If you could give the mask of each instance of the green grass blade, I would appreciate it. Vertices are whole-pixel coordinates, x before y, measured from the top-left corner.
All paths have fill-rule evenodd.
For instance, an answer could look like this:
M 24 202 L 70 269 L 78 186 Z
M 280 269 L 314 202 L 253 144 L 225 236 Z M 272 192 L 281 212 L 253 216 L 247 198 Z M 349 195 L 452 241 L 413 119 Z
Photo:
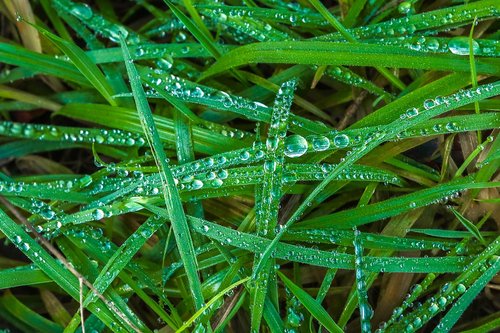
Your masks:
M 469 60 L 460 56 L 441 54 L 432 54 L 409 50 L 404 50 L 398 47 L 355 43 L 338 43 L 293 41 L 295 42 L 270 42 L 245 45 L 229 52 L 223 56 L 203 74 L 202 78 L 206 78 L 220 73 L 229 69 L 245 65 L 259 63 L 271 63 L 317 65 L 380 66 L 419 69 L 428 69 L 446 71 L 455 71 L 470 72 Z M 477 73 L 497 75 L 500 73 L 500 59 L 476 59 Z
M 54 43 L 60 50 L 64 52 L 75 66 L 99 92 L 108 102 L 111 106 L 116 106 L 117 104 L 113 97 L 114 93 L 110 85 L 102 72 L 91 60 L 84 51 L 74 44 L 59 37 L 40 27 L 36 27 L 40 32 Z
M 277 272 L 281 279 L 287 287 L 299 300 L 308 311 L 317 319 L 319 323 L 323 326 L 330 332 L 344 332 L 335 322 L 323 307 L 312 297 L 306 292 L 293 283 L 293 282 L 280 272 Z
M 194 252 L 192 240 L 180 198 L 174 183 L 174 179 L 167 161 L 153 117 L 137 71 L 132 61 L 127 47 L 125 42 L 122 37 L 121 42 L 124 58 L 139 116 L 144 132 L 153 152 L 156 164 L 159 170 L 162 181 L 164 199 L 169 215 L 180 255 L 183 261 L 189 283 L 194 305 L 196 309 L 200 309 L 203 305 L 204 301 L 201 289 L 201 284 L 198 275 L 197 261 Z

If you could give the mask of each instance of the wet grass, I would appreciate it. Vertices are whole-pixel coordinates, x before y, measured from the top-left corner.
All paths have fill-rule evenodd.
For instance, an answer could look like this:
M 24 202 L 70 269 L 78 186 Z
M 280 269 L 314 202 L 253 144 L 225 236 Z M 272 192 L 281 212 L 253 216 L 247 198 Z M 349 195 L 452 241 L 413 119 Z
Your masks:
M 3 1 L 0 10 L 3 19 L 0 46 L 0 329 L 12 332 L 372 332 L 485 332 L 499 330 L 498 283 L 500 244 L 498 205 L 500 59 L 499 1 L 342 1 L 338 2 L 265 0 L 221 3 L 213 1 L 99 1 L 89 5 L 68 0 Z

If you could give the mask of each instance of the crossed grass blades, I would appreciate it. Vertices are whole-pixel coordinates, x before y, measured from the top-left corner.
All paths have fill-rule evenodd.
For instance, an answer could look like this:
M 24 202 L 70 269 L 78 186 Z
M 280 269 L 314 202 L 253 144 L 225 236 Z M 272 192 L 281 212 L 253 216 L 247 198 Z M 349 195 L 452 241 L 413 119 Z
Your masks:
M 499 330 L 498 281 L 500 246 L 498 204 L 500 58 L 499 25 L 500 4 L 497 0 L 461 1 L 341 1 L 337 2 L 264 0 L 254 1 L 97 1 L 93 5 L 65 0 L 1 0 L 2 36 L 0 43 L 0 196 L 0 329 L 12 332 L 373 332 L 485 332 Z

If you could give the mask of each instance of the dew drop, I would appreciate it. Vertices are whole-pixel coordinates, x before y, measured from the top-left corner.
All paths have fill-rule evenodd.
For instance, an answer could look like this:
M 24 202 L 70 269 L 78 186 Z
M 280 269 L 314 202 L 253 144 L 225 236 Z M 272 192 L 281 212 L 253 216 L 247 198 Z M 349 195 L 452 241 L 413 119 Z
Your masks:
M 449 50 L 454 54 L 461 55 L 469 55 L 470 50 L 469 47 L 469 38 L 465 37 L 454 37 L 449 41 L 448 46 Z M 472 43 L 472 47 L 474 55 L 475 54 L 479 52 L 480 48 L 479 44 L 475 41 L 473 39 Z
M 457 124 L 454 122 L 450 122 L 445 125 L 446 130 L 450 131 L 451 132 L 456 131 L 457 129 Z
M 196 179 L 191 183 L 192 189 L 196 190 L 202 188 L 204 184 L 203 183 L 201 180 Z
M 426 110 L 433 108 L 435 105 L 435 101 L 432 99 L 428 99 L 424 101 L 423 105 Z
M 428 50 L 433 51 L 437 51 L 439 49 L 440 45 L 437 39 L 432 38 L 427 41 L 426 45 L 428 49 Z
M 100 219 L 104 218 L 105 215 L 103 210 L 99 209 L 95 209 L 92 213 L 92 217 L 96 220 L 100 220 Z
M 406 114 L 407 118 L 412 118 L 418 115 L 419 113 L 418 109 L 416 108 L 411 108 L 406 111 Z
M 275 171 L 277 166 L 277 164 L 275 160 L 264 161 L 264 170 L 269 173 L 271 173 Z
M 306 139 L 300 135 L 292 135 L 286 138 L 284 143 L 285 147 L 284 154 L 289 157 L 293 158 L 303 156 L 306 152 L 308 147 L 308 143 Z
M 322 151 L 327 150 L 330 146 L 330 141 L 327 137 L 323 136 L 317 136 L 312 139 L 312 148 L 316 151 Z
M 276 150 L 278 146 L 279 140 L 277 137 L 271 137 L 266 140 L 266 147 L 268 151 L 274 151 Z M 286 145 L 286 142 L 285 143 Z
M 221 187 L 223 185 L 223 181 L 219 178 L 214 178 L 216 179 L 212 180 L 211 185 L 216 188 Z
M 88 5 L 84 3 L 82 3 L 75 5 L 70 12 L 74 15 L 80 18 L 87 20 L 91 18 L 92 18 L 93 14 L 92 10 Z
M 242 161 L 245 161 L 249 159 L 250 157 L 250 153 L 248 151 L 244 151 L 242 152 L 241 152 L 239 156 Z
M 398 9 L 399 13 L 403 14 L 407 14 L 411 12 L 412 6 L 411 2 L 405 1 L 404 1 L 399 4 Z
M 343 148 L 348 146 L 350 142 L 350 140 L 348 136 L 344 134 L 339 134 L 335 136 L 333 140 L 334 145 L 339 148 Z
M 466 291 L 466 287 L 462 284 L 458 284 L 456 287 L 457 293 L 458 291 L 461 295 L 462 294 Z

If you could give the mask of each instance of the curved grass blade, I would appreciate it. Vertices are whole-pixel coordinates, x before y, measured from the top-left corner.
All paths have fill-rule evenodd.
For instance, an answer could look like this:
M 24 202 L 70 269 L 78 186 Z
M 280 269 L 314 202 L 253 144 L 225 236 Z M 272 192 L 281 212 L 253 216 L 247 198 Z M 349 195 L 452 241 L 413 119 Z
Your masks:
M 201 80 L 230 69 L 244 65 L 259 63 L 272 63 L 318 65 L 377 66 L 404 68 L 469 72 L 470 66 L 468 59 L 460 56 L 444 54 L 434 54 L 404 49 L 392 46 L 350 43 L 313 42 L 307 41 L 295 41 L 291 42 L 269 42 L 246 45 L 235 49 L 222 56 L 219 60 L 202 75 Z M 500 60 L 494 58 L 476 59 L 477 73 L 496 75 L 500 74 Z
M 5 43 L 0 43 L 0 62 L 20 67 L 31 72 L 33 74 L 41 73 L 53 76 L 79 84 L 86 87 L 90 86 L 89 81 L 76 69 L 74 65 L 62 60 L 55 58 L 51 56 L 33 52 L 19 46 Z
M 47 319 L 28 307 L 24 304 L 18 299 L 9 291 L 6 291 L 0 299 L 0 306 L 3 310 L 8 312 L 15 317 L 20 321 L 29 326 L 36 331 L 40 331 L 50 333 L 60 333 L 63 331 L 63 327 L 54 322 Z
M 480 232 L 475 224 L 466 218 L 455 209 L 452 207 L 449 208 L 455 216 L 470 233 L 475 237 L 483 244 L 485 244 L 485 241 Z
M 110 105 L 115 106 L 117 105 L 113 97 L 114 93 L 111 86 L 102 72 L 92 61 L 86 54 L 84 51 L 74 44 L 63 39 L 38 26 L 34 25 L 40 32 L 54 43 L 59 49 L 65 53 L 75 66 L 99 92 L 108 102 Z

